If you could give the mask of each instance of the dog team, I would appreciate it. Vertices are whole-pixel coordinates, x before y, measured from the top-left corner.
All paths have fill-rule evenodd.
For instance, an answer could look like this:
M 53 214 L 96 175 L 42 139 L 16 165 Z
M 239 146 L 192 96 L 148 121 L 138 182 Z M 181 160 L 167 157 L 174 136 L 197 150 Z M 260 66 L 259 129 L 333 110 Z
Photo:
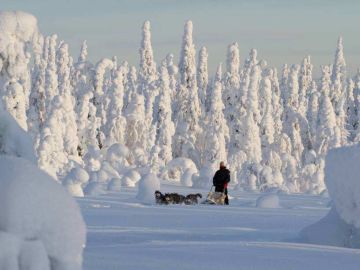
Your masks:
M 198 204 L 198 198 L 202 198 L 202 196 L 200 193 L 194 194 L 190 194 L 186 196 L 176 193 L 167 193 L 163 194 L 159 191 L 155 191 L 155 200 L 157 204 L 166 204 L 164 205 L 173 204 L 184 204 L 189 205 Z

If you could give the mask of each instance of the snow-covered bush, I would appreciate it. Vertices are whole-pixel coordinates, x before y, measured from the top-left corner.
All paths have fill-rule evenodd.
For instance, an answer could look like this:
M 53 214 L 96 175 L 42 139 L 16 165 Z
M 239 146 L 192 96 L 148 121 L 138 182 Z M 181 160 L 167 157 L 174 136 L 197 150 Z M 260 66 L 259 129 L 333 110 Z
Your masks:
M 256 201 L 256 207 L 261 208 L 280 208 L 279 199 L 278 195 L 273 193 L 268 193 L 270 194 L 265 194 L 260 196 Z
M 197 176 L 193 174 L 193 187 L 196 188 L 208 188 L 212 186 L 213 181 L 213 177 L 215 172 L 212 166 L 205 166 L 201 168 L 198 176 Z
M 180 181 L 182 177 L 186 170 L 191 169 L 194 173 L 197 172 L 197 168 L 195 164 L 191 159 L 185 158 L 178 158 L 171 160 L 167 165 L 165 173 L 166 173 L 165 178 L 167 178 L 173 181 Z
M 84 195 L 83 191 L 83 187 L 87 184 L 89 180 L 89 176 L 87 172 L 83 169 L 79 167 L 74 167 L 63 180 L 63 184 L 66 189 L 72 196 L 77 197 L 83 197 Z
M 7 156 L 0 156 L 0 168 L 1 172 L 0 181 L 0 231 L 16 235 L 29 240 L 40 241 L 43 245 L 51 265 L 51 270 L 70 270 L 81 269 L 82 259 L 82 254 L 85 243 L 86 229 L 78 206 L 74 200 L 65 191 L 57 182 L 30 162 L 24 159 Z M 40 246 L 37 256 L 43 257 Z
M 138 188 L 138 192 L 136 198 L 141 201 L 145 203 L 154 203 L 155 201 L 154 193 L 156 190 L 160 190 L 160 182 L 156 175 L 149 173 L 151 174 L 144 175 L 139 182 Z

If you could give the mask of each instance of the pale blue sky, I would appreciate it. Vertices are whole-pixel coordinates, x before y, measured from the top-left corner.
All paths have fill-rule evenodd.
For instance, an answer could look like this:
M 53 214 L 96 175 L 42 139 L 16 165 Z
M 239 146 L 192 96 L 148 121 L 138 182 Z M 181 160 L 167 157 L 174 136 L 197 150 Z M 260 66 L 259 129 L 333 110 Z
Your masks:
M 301 1 L 281 0 L 135 0 L 64 0 L 60 1 L 42 0 L 1 0 L 1 10 L 24 10 L 37 16 L 40 29 L 44 34 L 57 33 L 59 37 L 69 43 L 73 57 L 77 58 L 80 45 L 85 38 L 88 42 L 90 60 L 96 61 L 103 57 L 117 56 L 120 61 L 127 59 L 131 64 L 138 64 L 138 50 L 141 37 L 141 26 L 144 20 L 149 19 L 152 25 L 152 38 L 155 58 L 158 63 L 170 51 L 178 58 L 184 23 L 188 18 L 194 22 L 194 37 L 197 49 L 204 45 L 208 47 L 210 71 L 214 72 L 218 62 L 225 62 L 227 45 L 235 40 L 239 43 L 242 63 L 252 47 L 258 49 L 259 58 L 263 58 L 272 66 L 281 67 L 283 63 L 299 63 L 304 56 L 310 54 L 318 74 L 319 65 L 332 62 L 338 36 L 343 35 L 345 50 L 345 55 L 350 72 L 354 73 L 360 64 L 360 33 L 358 28 L 360 19 L 360 0 L 305 0 Z

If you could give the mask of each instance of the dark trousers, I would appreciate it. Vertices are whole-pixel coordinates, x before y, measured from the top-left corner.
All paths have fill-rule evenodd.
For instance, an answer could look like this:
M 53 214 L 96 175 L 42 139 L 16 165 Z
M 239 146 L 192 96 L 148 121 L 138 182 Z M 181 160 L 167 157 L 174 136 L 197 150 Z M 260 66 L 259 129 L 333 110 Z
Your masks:
M 224 188 L 224 186 L 215 186 L 215 192 L 221 192 L 225 194 L 226 195 L 224 203 L 226 204 L 224 205 L 229 205 L 228 192 L 227 188 Z

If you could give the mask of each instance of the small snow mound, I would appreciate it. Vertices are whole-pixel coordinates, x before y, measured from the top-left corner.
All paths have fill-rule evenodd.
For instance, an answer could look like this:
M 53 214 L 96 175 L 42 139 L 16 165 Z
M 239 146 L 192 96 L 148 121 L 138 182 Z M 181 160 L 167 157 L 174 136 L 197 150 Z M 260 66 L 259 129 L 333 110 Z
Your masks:
M 137 199 L 145 203 L 154 203 L 155 199 L 154 194 L 156 190 L 160 190 L 160 182 L 156 175 L 151 173 L 142 177 L 140 181 L 139 182 L 138 190 Z
M 83 169 L 79 167 L 76 167 L 72 169 L 71 170 L 66 177 L 65 180 L 66 183 L 70 182 L 74 183 L 78 183 L 82 185 L 86 184 L 89 180 L 89 176 L 87 172 Z
M 65 188 L 69 193 L 71 195 L 74 197 L 84 197 L 84 194 L 83 189 L 80 183 L 66 183 L 64 186 Z
M 181 177 L 181 183 L 183 186 L 190 187 L 193 185 L 192 180 L 192 178 L 195 172 L 194 172 L 192 168 L 188 168 Z
M 106 193 L 104 189 L 103 184 L 98 182 L 89 182 L 84 189 L 84 191 L 85 195 L 90 196 L 98 196 L 102 195 Z
M 256 202 L 256 207 L 261 208 L 280 208 L 279 199 L 278 195 L 273 193 L 269 194 L 265 194 L 259 197 Z
M 107 151 L 107 160 L 111 162 L 112 161 L 117 161 L 122 158 L 126 158 L 128 156 L 129 152 L 128 148 L 122 144 L 116 143 L 110 146 Z
M 109 191 L 120 191 L 121 189 L 122 184 L 122 180 L 119 178 L 112 178 L 109 182 L 107 187 Z

